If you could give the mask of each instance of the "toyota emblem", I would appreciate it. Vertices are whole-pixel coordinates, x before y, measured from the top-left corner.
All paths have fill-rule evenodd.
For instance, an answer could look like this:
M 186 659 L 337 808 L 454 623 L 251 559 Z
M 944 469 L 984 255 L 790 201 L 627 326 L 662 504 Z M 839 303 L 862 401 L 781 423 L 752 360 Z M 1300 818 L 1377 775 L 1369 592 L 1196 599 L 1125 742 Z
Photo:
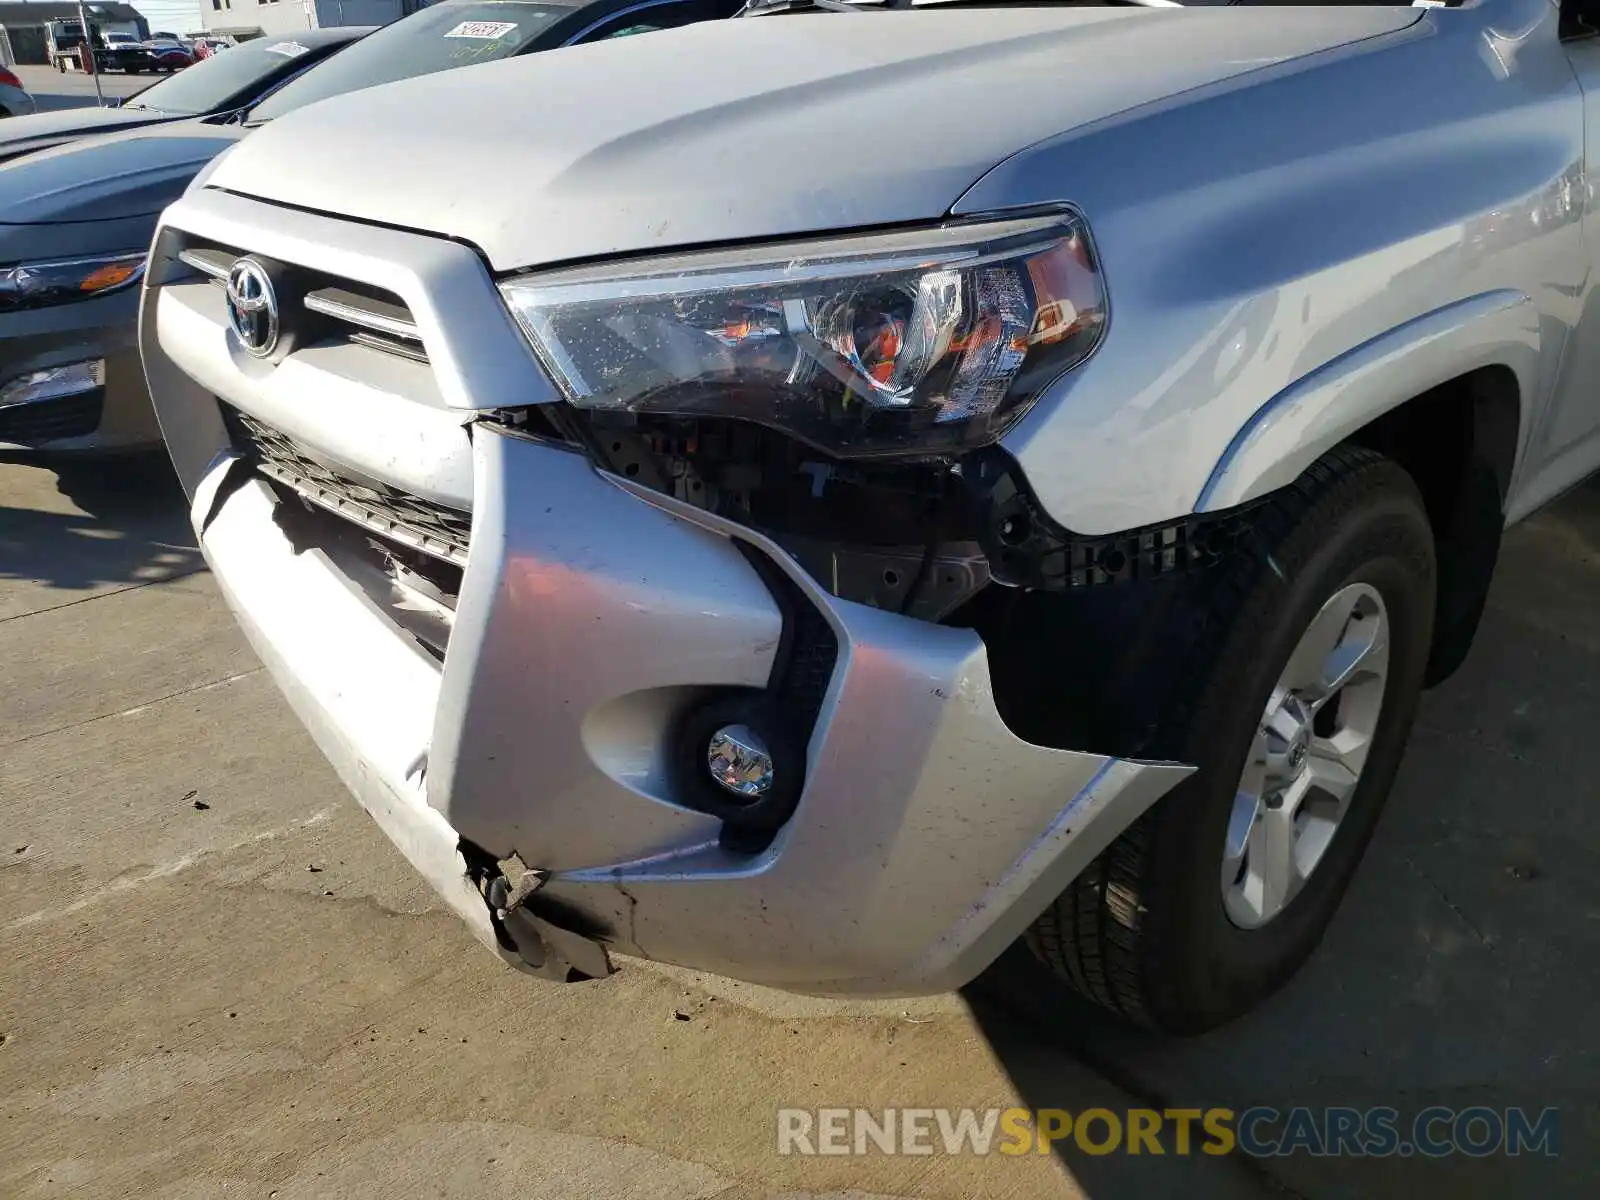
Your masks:
M 261 359 L 270 356 L 279 341 L 279 317 L 276 298 L 270 278 L 261 263 L 247 257 L 236 260 L 229 272 L 226 284 L 226 301 L 229 326 L 247 352 Z

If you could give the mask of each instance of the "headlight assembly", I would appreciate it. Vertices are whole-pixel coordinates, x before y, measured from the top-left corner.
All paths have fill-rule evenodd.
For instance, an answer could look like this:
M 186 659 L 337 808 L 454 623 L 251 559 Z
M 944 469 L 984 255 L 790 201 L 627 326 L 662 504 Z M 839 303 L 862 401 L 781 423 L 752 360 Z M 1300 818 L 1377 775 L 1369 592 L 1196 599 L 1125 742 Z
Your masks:
M 125 288 L 137 283 L 144 271 L 146 255 L 143 251 L 21 264 L 0 269 L 0 312 L 61 304 Z
M 1093 351 L 1106 321 L 1106 296 L 1084 225 L 1072 215 L 1056 214 L 674 256 L 516 277 L 500 284 L 508 305 L 568 402 L 601 412 L 732 417 L 782 429 L 833 455 L 847 457 L 956 451 L 993 441 L 1053 380 Z

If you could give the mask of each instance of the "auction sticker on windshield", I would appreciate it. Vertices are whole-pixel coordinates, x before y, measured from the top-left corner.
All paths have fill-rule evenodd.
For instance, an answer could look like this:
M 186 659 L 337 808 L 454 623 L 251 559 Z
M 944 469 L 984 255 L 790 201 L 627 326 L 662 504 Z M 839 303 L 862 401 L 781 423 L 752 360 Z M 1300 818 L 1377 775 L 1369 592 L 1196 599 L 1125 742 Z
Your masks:
M 265 48 L 265 52 L 282 55 L 288 57 L 297 57 L 308 52 L 309 47 L 294 41 L 286 41 L 274 44 Z
M 456 25 L 442 36 L 449 38 L 494 39 L 501 37 L 517 28 L 517 24 L 508 22 L 468 21 Z

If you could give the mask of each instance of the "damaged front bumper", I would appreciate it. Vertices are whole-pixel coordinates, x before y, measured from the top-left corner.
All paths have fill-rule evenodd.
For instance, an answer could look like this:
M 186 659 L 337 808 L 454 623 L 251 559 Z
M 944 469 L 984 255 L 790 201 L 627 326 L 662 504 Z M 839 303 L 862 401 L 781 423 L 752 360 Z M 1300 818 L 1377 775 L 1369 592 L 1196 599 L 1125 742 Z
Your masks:
M 995 710 L 984 647 L 976 635 L 833 599 L 792 566 L 788 575 L 837 635 L 838 655 L 810 741 L 804 789 L 794 815 L 766 848 L 751 854 L 724 845 L 717 821 L 676 798 L 665 758 L 673 715 L 701 689 L 765 687 L 783 640 L 784 611 L 734 542 L 745 537 L 782 567 L 782 554 L 752 535 L 597 473 L 581 457 L 479 425 L 474 434 L 477 487 L 471 556 L 443 665 L 416 643 L 361 584 L 361 568 L 320 549 L 298 551 L 275 517 L 282 500 L 254 473 L 230 478 L 236 459 L 223 453 L 196 488 L 193 508 L 205 553 L 248 637 L 343 780 L 399 848 L 489 947 L 513 964 L 557 975 L 604 971 L 593 945 L 790 989 L 832 994 L 914 994 L 962 985 L 995 958 L 1091 859 L 1190 769 L 1033 746 L 1014 737 Z M 487 864 L 515 857 L 539 872 L 541 887 L 504 920 L 486 898 Z
M 184 225 L 158 234 L 139 329 L 150 387 L 210 565 L 253 645 L 349 789 L 482 941 L 510 964 L 558 977 L 604 973 L 609 950 L 798 991 L 826 994 L 913 994 L 959 987 L 983 969 L 1122 831 L 1191 771 L 1185 766 L 1046 747 L 1020 738 L 997 709 L 988 648 L 979 633 L 838 598 L 766 536 L 594 464 L 577 447 L 497 422 L 460 399 L 533 390 L 532 361 L 520 339 L 496 336 L 500 302 L 475 255 L 454 244 L 204 192 L 168 212 Z M 181 267 L 200 245 L 238 247 L 392 292 L 418 321 L 427 362 L 352 337 L 310 343 L 271 363 L 247 357 L 227 329 L 222 289 Z M 736 838 L 685 778 L 680 738 L 687 716 L 724 702 L 768 704 L 793 726 L 798 798 L 774 831 Z M 431 595 L 418 546 L 454 576 Z M 367 502 L 387 505 L 396 524 L 376 530 Z

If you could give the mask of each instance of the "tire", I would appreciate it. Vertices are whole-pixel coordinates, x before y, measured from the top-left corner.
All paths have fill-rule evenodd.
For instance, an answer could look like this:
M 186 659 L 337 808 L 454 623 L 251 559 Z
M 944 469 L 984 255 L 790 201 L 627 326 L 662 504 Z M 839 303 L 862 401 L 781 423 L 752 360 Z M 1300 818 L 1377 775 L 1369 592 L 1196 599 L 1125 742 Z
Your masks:
M 1409 736 L 1429 655 L 1436 591 L 1433 536 L 1421 496 L 1407 472 L 1373 451 L 1344 446 L 1323 457 L 1258 513 L 1259 543 L 1224 566 L 1208 591 L 1174 694 L 1161 705 L 1152 755 L 1195 764 L 1198 769 L 1122 834 L 1040 917 L 1025 937 L 1031 950 L 1080 994 L 1133 1023 L 1176 1035 L 1202 1032 L 1244 1013 L 1282 986 L 1312 953 L 1335 911 L 1377 823 Z M 1264 712 L 1297 646 L 1331 596 L 1352 594 L 1352 584 L 1376 593 L 1388 623 L 1387 676 L 1366 717 L 1373 725 L 1364 764 L 1322 855 L 1278 914 L 1255 927 L 1240 927 L 1224 900 L 1224 845 Z

